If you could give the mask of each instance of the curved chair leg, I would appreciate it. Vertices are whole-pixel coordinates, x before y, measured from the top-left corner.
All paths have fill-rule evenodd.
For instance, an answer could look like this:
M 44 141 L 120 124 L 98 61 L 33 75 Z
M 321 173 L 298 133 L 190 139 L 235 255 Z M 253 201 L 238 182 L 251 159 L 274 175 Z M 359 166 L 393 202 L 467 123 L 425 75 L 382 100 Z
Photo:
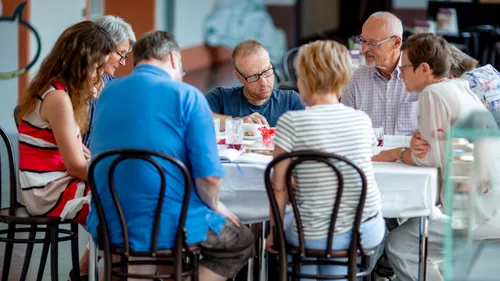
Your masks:
M 45 242 L 44 242 L 41 256 L 39 268 L 36 281 L 42 281 L 42 280 L 44 273 L 46 263 L 48 256 L 49 249 L 50 243 L 50 232 L 51 231 L 47 230 L 45 236 Z
M 363 276 L 363 281 L 370 281 L 372 280 L 371 276 L 370 265 L 371 261 L 371 257 L 369 256 L 362 256 L 361 260 L 361 264 L 363 268 L 364 267 L 366 271 L 370 271 L 368 275 L 364 277 Z
M 193 268 L 195 273 L 193 277 L 192 275 L 192 280 L 195 281 L 199 281 L 199 272 L 198 274 L 199 266 L 199 254 L 195 254 L 191 257 L 193 258 L 192 263 Z
M 50 235 L 51 251 L 51 280 L 54 281 L 58 281 L 58 230 L 58 226 L 59 225 L 55 224 L 49 226 Z
M 79 259 L 78 238 L 78 224 L 76 223 L 71 223 L 71 232 L 73 232 L 74 236 L 74 237 L 71 241 L 72 261 L 73 271 L 72 271 L 74 276 L 71 276 L 72 280 L 73 281 L 80 281 L 80 274 Z
M 7 281 L 10 279 L 8 278 L 9 274 L 10 268 L 13 250 L 13 242 L 6 242 L 6 245 L 4 255 L 4 260 L 2 276 L 2 281 Z M 13 239 L 15 238 L 15 234 L 14 229 L 15 231 L 15 225 L 13 224 L 8 224 L 8 231 L 7 238 L 9 239 Z
M 20 281 L 25 281 L 29 267 L 32 254 L 34 245 L 34 243 L 27 243 L 27 245 L 24 259 L 22 271 L 21 272 Z M 30 231 L 28 240 L 32 240 L 36 238 L 36 231 Z M 29 227 L 34 228 L 38 227 L 36 226 L 38 225 L 32 225 Z

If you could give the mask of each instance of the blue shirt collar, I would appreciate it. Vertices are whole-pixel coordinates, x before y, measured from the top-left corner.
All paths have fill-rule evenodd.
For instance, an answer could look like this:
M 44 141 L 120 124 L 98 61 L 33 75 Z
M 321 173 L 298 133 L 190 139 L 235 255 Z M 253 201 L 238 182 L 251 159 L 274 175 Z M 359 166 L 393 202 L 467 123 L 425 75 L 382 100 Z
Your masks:
M 173 79 L 172 78 L 168 72 L 156 66 L 149 64 L 142 64 L 135 67 L 133 72 L 145 72 L 152 73 L 152 74 L 165 77 L 169 79 Z

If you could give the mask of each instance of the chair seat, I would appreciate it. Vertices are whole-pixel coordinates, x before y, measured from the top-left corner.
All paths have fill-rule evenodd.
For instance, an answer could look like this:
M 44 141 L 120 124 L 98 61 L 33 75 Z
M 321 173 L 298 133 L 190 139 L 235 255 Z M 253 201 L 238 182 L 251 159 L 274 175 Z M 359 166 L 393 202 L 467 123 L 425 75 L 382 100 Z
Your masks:
M 318 250 L 306 249 L 305 252 L 305 256 L 308 257 L 325 258 L 326 256 L 326 251 L 324 250 Z M 330 258 L 344 258 L 348 257 L 348 250 L 338 250 L 332 252 L 332 257 Z M 299 255 L 300 251 L 300 248 L 294 247 L 290 245 L 287 245 L 287 252 L 290 254 L 295 255 Z M 368 255 L 372 255 L 376 252 L 377 248 L 367 248 L 363 250 Z M 358 255 L 362 254 L 361 253 L 358 249 Z
M 14 209 L 14 215 L 10 215 L 10 208 L 5 208 L 0 210 L 0 222 L 8 223 L 31 224 L 44 224 L 65 223 L 58 217 L 31 216 L 25 207 L 19 207 Z M 68 224 L 72 221 L 67 221 Z

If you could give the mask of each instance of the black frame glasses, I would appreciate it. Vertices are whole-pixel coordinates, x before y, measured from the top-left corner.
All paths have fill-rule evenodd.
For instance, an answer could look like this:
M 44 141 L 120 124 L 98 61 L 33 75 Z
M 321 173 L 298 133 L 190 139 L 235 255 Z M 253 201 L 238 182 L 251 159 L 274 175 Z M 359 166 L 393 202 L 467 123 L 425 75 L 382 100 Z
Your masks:
M 130 58 L 126 55 L 123 55 L 116 50 L 115 49 L 116 55 L 117 53 L 120 57 L 120 61 L 126 61 Z
M 241 76 L 249 83 L 253 83 L 257 82 L 260 78 L 262 76 L 263 78 L 267 78 L 273 75 L 274 75 L 274 66 L 272 66 L 269 68 L 260 73 L 248 76 L 246 76 L 243 74 L 234 66 L 235 69 L 238 73 Z

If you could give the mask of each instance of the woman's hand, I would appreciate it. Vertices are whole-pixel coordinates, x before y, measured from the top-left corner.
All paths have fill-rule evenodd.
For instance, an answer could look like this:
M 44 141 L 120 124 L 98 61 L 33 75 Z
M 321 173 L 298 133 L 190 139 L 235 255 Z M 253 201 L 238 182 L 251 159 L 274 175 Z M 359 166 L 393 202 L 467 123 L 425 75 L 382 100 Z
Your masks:
M 89 149 L 84 145 L 82 144 L 83 151 L 85 159 L 88 160 L 91 158 L 91 153 Z
M 271 232 L 266 239 L 266 247 L 269 252 L 275 254 L 280 253 L 274 249 L 274 237 L 272 232 Z

